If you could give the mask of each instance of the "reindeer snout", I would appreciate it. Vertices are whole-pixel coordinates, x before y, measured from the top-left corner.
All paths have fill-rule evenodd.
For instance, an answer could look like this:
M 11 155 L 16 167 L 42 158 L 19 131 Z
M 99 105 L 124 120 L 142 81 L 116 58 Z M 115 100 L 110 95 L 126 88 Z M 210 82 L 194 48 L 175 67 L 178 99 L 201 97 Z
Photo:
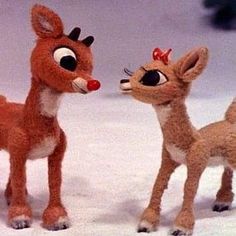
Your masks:
M 75 92 L 79 92 L 80 93 L 85 94 L 92 91 L 98 90 L 100 87 L 101 86 L 99 81 L 91 79 L 90 80 L 86 80 L 82 78 L 78 77 L 74 80 L 73 79 L 72 86 Z
M 123 79 L 121 80 L 120 81 L 120 89 L 124 92 L 128 92 L 132 90 L 131 86 L 130 81 L 129 79 Z
M 87 83 L 87 87 L 88 91 L 95 91 L 99 89 L 101 85 L 99 81 L 97 80 L 89 80 Z

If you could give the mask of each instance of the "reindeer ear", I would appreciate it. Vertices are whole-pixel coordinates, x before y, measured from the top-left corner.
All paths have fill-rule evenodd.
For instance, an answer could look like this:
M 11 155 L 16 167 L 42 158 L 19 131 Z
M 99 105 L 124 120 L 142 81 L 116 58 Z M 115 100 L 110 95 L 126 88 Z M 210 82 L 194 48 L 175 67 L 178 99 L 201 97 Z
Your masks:
M 48 37 L 56 38 L 62 36 L 63 32 L 63 25 L 61 20 L 59 16 L 51 10 L 46 7 L 39 5 L 36 4 L 32 9 L 31 14 L 31 18 L 32 26 L 36 34 L 41 38 L 50 38 Z
M 175 65 L 175 72 L 177 76 L 185 82 L 190 82 L 195 79 L 196 79 L 197 76 L 201 74 L 204 68 L 206 67 L 208 59 L 208 49 L 203 47 L 197 49 L 195 49 L 191 51 L 181 58 Z

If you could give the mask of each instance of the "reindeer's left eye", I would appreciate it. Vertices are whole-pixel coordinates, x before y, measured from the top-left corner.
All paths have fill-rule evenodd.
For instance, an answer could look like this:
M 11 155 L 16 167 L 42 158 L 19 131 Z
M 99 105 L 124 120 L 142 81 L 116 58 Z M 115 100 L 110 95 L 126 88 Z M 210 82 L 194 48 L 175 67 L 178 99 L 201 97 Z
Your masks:
M 65 69 L 70 71 L 74 71 L 75 70 L 77 65 L 77 61 L 75 53 L 70 49 L 66 47 L 60 47 L 62 48 L 57 48 L 54 52 L 53 56 L 55 60 L 59 65 Z

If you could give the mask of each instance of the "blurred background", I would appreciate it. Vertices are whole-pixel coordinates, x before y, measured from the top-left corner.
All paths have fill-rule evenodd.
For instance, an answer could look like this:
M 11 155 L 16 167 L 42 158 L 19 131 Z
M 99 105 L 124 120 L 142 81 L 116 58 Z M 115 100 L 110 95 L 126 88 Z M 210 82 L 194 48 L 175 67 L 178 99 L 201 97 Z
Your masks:
M 64 171 L 63 198 L 72 219 L 73 227 L 57 235 L 134 235 L 138 218 L 148 201 L 150 193 L 160 162 L 162 136 L 152 108 L 120 93 L 119 88 L 119 80 L 125 78 L 122 68 L 127 67 L 131 70 L 135 70 L 141 65 L 150 61 L 153 49 L 157 47 L 173 49 L 171 57 L 174 61 L 194 47 L 205 46 L 209 48 L 210 58 L 208 66 L 200 77 L 193 84 L 192 91 L 187 103 L 191 119 L 197 128 L 215 120 L 222 119 L 224 112 L 236 93 L 236 60 L 235 1 L 169 0 L 66 0 L 26 0 L 22 1 L 0 0 L 0 92 L 13 101 L 24 102 L 30 85 L 30 69 L 29 60 L 31 51 L 34 46 L 36 37 L 31 27 L 30 18 L 30 9 L 36 3 L 45 5 L 57 12 L 62 19 L 66 35 L 76 26 L 82 28 L 81 39 L 91 34 L 96 38 L 92 48 L 94 55 L 94 77 L 102 82 L 102 87 L 98 92 L 88 96 L 70 95 L 65 96 L 59 115 L 61 123 L 67 134 L 69 145 L 63 167 Z M 235 209 L 230 213 L 224 213 L 220 216 L 210 210 L 220 180 L 221 168 L 207 170 L 203 178 L 197 199 L 197 212 L 196 235 L 232 235 L 230 230 L 235 230 Z M 47 191 L 46 160 L 39 160 L 28 163 L 28 182 L 35 219 L 32 228 L 17 232 L 6 226 L 7 208 L 3 199 L 3 192 L 0 192 L 0 232 L 4 231 L 4 235 L 40 235 L 51 234 L 40 227 L 40 216 L 47 201 Z M 174 175 L 166 196 L 161 229 L 152 235 L 166 235 L 182 202 L 182 189 L 186 174 L 185 169 L 181 167 L 178 173 Z M 0 189 L 4 189 L 8 171 L 8 159 L 3 157 L 0 166 Z M 217 226 L 221 225 L 222 217 L 226 217 L 224 226 L 219 233 Z

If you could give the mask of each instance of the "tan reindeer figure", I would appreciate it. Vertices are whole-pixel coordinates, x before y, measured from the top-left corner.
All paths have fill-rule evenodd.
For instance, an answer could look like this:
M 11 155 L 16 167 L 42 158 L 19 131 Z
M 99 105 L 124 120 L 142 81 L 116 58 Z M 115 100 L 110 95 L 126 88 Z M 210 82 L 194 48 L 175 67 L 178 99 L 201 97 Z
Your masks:
M 200 177 L 204 170 L 209 165 L 217 165 L 221 164 L 225 167 L 222 179 L 221 187 L 216 196 L 216 200 L 212 210 L 220 212 L 229 209 L 233 200 L 232 183 L 232 170 L 236 168 L 236 100 L 231 104 L 226 113 L 225 120 L 211 124 L 197 131 L 191 123 L 186 110 L 185 99 L 190 91 L 191 83 L 202 72 L 206 65 L 208 60 L 208 52 L 207 48 L 200 47 L 191 51 L 181 58 L 176 62 L 167 61 L 170 50 L 164 53 L 159 49 L 154 50 L 153 56 L 155 60 L 141 67 L 134 73 L 129 80 L 121 80 L 121 88 L 126 91 L 131 91 L 132 96 L 138 100 L 147 103 L 152 104 L 157 114 L 163 134 L 163 140 L 162 161 L 158 176 L 154 185 L 149 205 L 144 211 L 141 217 L 138 227 L 138 232 L 148 232 L 155 231 L 159 224 L 160 219 L 161 199 L 164 191 L 167 187 L 170 176 L 180 164 L 185 164 L 187 168 L 187 178 L 184 188 L 184 195 L 182 208 L 175 220 L 173 229 L 171 235 L 179 236 L 182 235 L 191 235 L 195 224 L 193 204 L 198 187 Z
M 63 93 L 68 92 L 86 94 L 91 91 L 98 89 L 100 85 L 98 81 L 93 79 L 91 75 L 92 69 L 92 57 L 90 46 L 94 39 L 90 36 L 81 41 L 78 40 L 80 32 L 80 28 L 75 28 L 68 36 L 63 33 L 63 25 L 61 20 L 57 14 L 43 6 L 35 5 L 32 9 L 32 26 L 38 38 L 31 57 L 31 61 L 32 81 L 30 91 L 26 100 L 25 104 L 20 104 L 7 102 L 5 97 L 0 97 L 0 148 L 8 151 L 10 155 L 10 172 L 9 181 L 5 193 L 9 205 L 10 203 L 8 217 L 9 223 L 13 228 L 18 229 L 29 227 L 31 223 L 32 211 L 26 199 L 26 168 L 25 166 L 27 158 L 33 160 L 40 158 L 48 157 L 49 199 L 49 203 L 43 214 L 43 225 L 50 230 L 61 230 L 69 227 L 69 220 L 65 209 L 61 201 L 60 191 L 61 185 L 61 164 L 66 147 L 66 137 L 57 120 L 57 113 Z

